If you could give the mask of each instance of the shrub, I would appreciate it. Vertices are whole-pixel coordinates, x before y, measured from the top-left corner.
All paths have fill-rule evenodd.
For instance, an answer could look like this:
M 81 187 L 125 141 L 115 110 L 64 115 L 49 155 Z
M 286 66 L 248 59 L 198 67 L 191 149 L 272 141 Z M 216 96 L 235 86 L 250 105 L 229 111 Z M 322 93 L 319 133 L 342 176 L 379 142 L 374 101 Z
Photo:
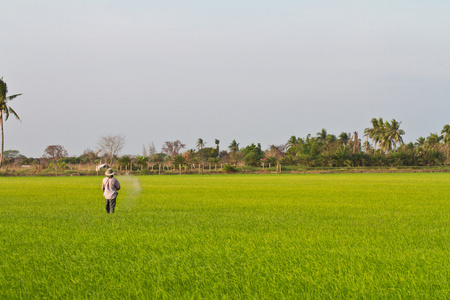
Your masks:
M 239 171 L 233 166 L 229 164 L 225 164 L 223 168 L 223 171 L 227 173 L 235 173 Z

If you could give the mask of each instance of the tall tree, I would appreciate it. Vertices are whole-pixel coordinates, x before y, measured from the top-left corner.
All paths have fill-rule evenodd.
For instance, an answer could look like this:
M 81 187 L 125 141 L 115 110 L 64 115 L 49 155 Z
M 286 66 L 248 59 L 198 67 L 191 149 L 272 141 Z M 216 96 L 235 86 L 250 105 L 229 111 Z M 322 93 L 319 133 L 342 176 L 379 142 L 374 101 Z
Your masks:
M 396 151 L 397 147 L 397 143 L 400 146 L 404 144 L 403 138 L 402 137 L 405 133 L 400 127 L 401 122 L 399 122 L 394 119 L 392 119 L 390 124 L 389 131 L 389 137 L 391 140 L 391 142 L 394 147 L 394 151 Z
M 125 137 L 120 135 L 114 135 L 116 136 L 109 135 L 108 136 L 104 136 L 99 139 L 98 145 L 99 149 L 103 151 L 110 159 L 110 163 L 111 165 L 114 157 L 114 156 L 118 155 L 124 146 L 125 144 Z
M 392 148 L 391 129 L 391 124 L 387 121 L 383 122 L 385 123 L 379 123 L 379 138 L 380 146 L 381 150 L 385 152 L 387 155 Z
M 178 155 L 181 149 L 185 148 L 185 144 L 184 144 L 179 140 L 177 140 L 172 142 L 170 141 L 166 141 L 162 148 L 162 153 L 164 153 L 173 158 Z
M 445 136 L 449 136 L 450 138 L 450 125 L 446 124 L 448 125 L 445 125 L 441 132 L 442 135 L 443 133 L 445 138 Z
M 64 157 L 68 157 L 68 153 L 64 147 L 60 145 L 50 145 L 45 149 L 44 153 L 44 157 L 51 159 L 55 159 L 56 160 Z
M 321 144 L 326 144 L 327 142 L 327 138 L 328 134 L 326 130 L 326 129 L 323 128 L 320 132 L 317 132 L 316 138 L 317 136 L 317 141 L 323 143 Z
M 447 159 L 450 158 L 450 125 L 446 124 L 448 125 L 445 125 L 441 132 L 442 135 L 443 133 L 443 141 L 446 149 L 447 155 Z
M 153 140 L 150 145 L 149 143 L 148 152 L 148 156 L 150 157 L 154 155 L 155 153 L 156 155 L 156 148 L 153 142 Z
M 351 133 L 340 132 L 342 133 L 340 134 L 339 134 L 338 138 L 341 144 L 345 147 L 349 142 L 351 137 Z
M 427 138 L 425 143 L 426 145 L 429 150 L 438 150 L 440 146 L 440 142 L 443 140 L 443 136 L 436 133 L 431 133 Z
M 1 141 L 0 162 L 0 166 L 1 168 L 3 162 L 4 142 L 4 124 L 3 117 L 6 122 L 8 119 L 10 114 L 14 116 L 16 119 L 20 120 L 20 119 L 16 112 L 9 106 L 8 102 L 21 95 L 22 94 L 17 94 L 9 96 L 8 95 L 7 96 L 8 92 L 7 84 L 3 81 L 3 76 L 0 80 L 0 121 Z M 2 116 L 4 115 L 5 117 Z
M 200 150 L 202 150 L 204 147 L 206 143 L 202 140 L 204 139 L 199 138 L 197 141 L 196 147 Z
M 352 150 L 354 154 L 361 151 L 361 139 L 359 139 L 359 136 L 357 131 L 354 131 L 354 132 L 351 138 L 351 144 Z
M 215 142 L 217 153 L 219 153 L 219 148 L 220 140 L 216 139 L 215 138 Z
M 426 143 L 426 139 L 423 137 L 419 137 L 414 144 L 416 147 L 420 148 L 424 147 Z
M 298 145 L 298 141 L 296 137 L 297 136 L 291 136 L 291 138 L 287 141 L 286 145 L 288 149 L 289 148 L 296 147 Z
M 364 136 L 368 136 L 372 141 L 374 145 L 374 153 L 376 150 L 377 145 L 381 138 L 381 127 L 383 123 L 384 123 L 382 118 L 377 119 L 372 117 L 371 121 L 372 127 L 369 127 L 364 130 Z
M 239 143 L 237 143 L 235 139 L 230 143 L 230 144 L 228 148 L 229 148 L 230 151 L 235 153 L 239 151 Z

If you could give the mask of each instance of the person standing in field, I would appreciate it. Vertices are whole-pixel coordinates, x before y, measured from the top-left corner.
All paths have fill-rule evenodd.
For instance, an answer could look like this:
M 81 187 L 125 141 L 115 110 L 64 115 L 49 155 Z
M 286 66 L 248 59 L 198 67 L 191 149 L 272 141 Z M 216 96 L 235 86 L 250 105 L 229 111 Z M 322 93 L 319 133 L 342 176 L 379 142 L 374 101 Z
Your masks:
M 110 168 L 108 168 L 104 175 L 108 176 L 104 178 L 102 184 L 102 188 L 103 194 L 105 198 L 105 207 L 108 214 L 114 213 L 116 204 L 116 200 L 118 195 L 118 190 L 120 190 L 120 184 L 118 180 L 112 176 L 116 173 Z

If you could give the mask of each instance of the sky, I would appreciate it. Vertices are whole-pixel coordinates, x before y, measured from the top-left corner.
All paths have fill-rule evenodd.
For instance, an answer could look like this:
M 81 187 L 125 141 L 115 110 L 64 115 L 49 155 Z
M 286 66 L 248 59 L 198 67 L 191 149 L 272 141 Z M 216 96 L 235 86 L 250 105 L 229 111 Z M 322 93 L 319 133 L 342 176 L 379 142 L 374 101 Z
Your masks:
M 152 141 L 159 152 L 165 141 L 181 140 L 189 150 L 195 148 L 197 139 L 201 138 L 211 147 L 217 138 L 223 150 L 235 139 L 242 146 L 260 142 L 263 148 L 286 143 L 292 135 L 299 137 L 314 136 L 323 128 L 332 134 L 357 131 L 361 137 L 373 117 L 401 121 L 405 142 L 414 142 L 418 137 L 441 131 L 445 124 L 450 124 L 450 1 L 382 0 L 314 0 L 238 0 L 219 1 L 193 0 L 110 0 L 2 0 L 0 7 L 0 75 L 8 85 L 9 95 L 24 93 L 9 104 L 21 117 L 21 122 L 11 118 L 5 123 L 5 150 L 14 149 L 29 157 L 41 157 L 47 145 L 62 145 L 70 155 L 79 156 L 87 149 L 97 149 L 101 136 L 125 135 L 125 145 L 121 154 L 139 155 Z

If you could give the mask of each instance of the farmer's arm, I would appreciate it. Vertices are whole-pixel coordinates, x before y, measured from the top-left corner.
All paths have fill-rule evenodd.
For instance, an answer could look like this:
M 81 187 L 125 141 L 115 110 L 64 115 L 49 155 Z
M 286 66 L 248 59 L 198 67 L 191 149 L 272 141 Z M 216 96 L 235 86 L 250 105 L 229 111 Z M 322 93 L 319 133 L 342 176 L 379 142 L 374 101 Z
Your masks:
M 115 182 L 115 186 L 117 191 L 120 190 L 121 187 L 119 182 L 116 178 Z

